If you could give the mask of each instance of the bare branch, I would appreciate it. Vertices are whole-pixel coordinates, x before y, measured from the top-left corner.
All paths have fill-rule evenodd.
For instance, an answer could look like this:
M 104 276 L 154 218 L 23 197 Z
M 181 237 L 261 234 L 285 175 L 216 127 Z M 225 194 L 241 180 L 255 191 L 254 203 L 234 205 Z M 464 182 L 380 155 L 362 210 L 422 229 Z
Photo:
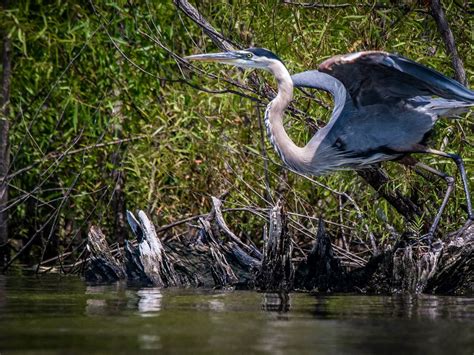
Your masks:
M 382 4 L 384 3 L 365 4 L 360 2 L 348 3 L 333 4 L 321 3 L 311 2 L 313 3 L 307 3 L 288 0 L 282 0 L 282 3 L 285 4 L 298 6 L 304 8 L 310 8 L 333 9 L 338 9 L 350 7 L 360 7 L 378 9 L 390 9 L 394 8 L 403 9 L 409 8 L 409 6 L 405 4 Z
M 228 39 L 226 38 L 216 30 L 214 28 L 187 0 L 173 0 L 173 2 L 177 8 L 178 8 L 200 27 L 204 30 L 204 31 L 219 48 L 226 51 L 233 50 L 237 47 L 237 48 L 241 48 L 237 44 L 233 43 Z
M 431 12 L 434 19 L 440 32 L 442 38 L 446 46 L 447 53 L 451 58 L 452 63 L 455 71 L 455 79 L 464 85 L 468 84 L 465 71 L 463 63 L 457 51 L 457 50 L 453 34 L 447 21 L 444 11 L 440 2 L 440 0 L 431 0 L 430 4 L 431 8 Z

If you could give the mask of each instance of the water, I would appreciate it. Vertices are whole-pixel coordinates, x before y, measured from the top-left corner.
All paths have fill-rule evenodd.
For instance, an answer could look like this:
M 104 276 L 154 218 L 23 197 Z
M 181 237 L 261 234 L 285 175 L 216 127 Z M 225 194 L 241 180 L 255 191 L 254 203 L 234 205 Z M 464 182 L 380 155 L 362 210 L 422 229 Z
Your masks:
M 286 305 L 284 296 L 241 291 L 128 288 L 123 285 L 99 286 L 87 286 L 78 278 L 63 278 L 53 275 L 38 277 L 0 276 L 0 355 L 16 352 L 105 353 L 132 353 L 138 350 L 150 350 L 155 353 L 225 354 L 410 354 L 474 354 L 474 298 L 406 295 L 384 296 L 291 294 Z

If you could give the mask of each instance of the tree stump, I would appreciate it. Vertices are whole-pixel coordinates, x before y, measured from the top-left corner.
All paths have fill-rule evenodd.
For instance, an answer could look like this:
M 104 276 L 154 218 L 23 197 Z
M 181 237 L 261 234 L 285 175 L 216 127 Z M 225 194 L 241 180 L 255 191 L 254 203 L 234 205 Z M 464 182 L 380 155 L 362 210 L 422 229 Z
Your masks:
M 331 243 L 330 235 L 326 232 L 322 218 L 319 224 L 316 239 L 311 250 L 304 261 L 300 263 L 296 271 L 295 282 L 295 288 L 301 290 L 325 292 L 338 291 L 343 290 L 346 278 L 346 275 L 339 261 L 334 255 Z
M 262 291 L 289 291 L 293 289 L 294 270 L 291 258 L 292 252 L 291 238 L 287 230 L 286 219 L 284 214 L 281 199 L 270 212 L 270 221 L 268 233 L 264 233 L 264 239 L 263 256 L 261 268 L 257 275 L 256 282 L 257 288 Z
M 91 227 L 87 247 L 90 253 L 85 270 L 86 281 L 108 283 L 124 279 L 136 283 L 161 287 L 195 287 L 252 289 L 273 293 L 269 300 L 277 299 L 281 295 L 293 290 L 316 292 L 354 292 L 387 294 L 405 292 L 465 295 L 474 293 L 474 223 L 470 222 L 464 228 L 429 247 L 419 242 L 410 244 L 412 239 L 401 240 L 394 246 L 369 259 L 366 266 L 347 272 L 335 256 L 330 237 L 321 222 L 312 248 L 304 260 L 297 262 L 292 261 L 292 240 L 288 232 L 284 210 L 280 200 L 271 210 L 269 228 L 265 227 L 263 252 L 258 251 L 253 244 L 244 244 L 225 223 L 220 210 L 220 203 L 213 199 L 214 207 L 207 217 L 199 219 L 200 225 L 198 233 L 190 236 L 184 242 L 178 239 L 163 243 L 158 237 L 154 227 L 144 212 L 140 211 L 137 220 L 133 214 L 128 213 L 128 221 L 137 241 L 126 241 L 122 260 L 120 255 L 111 251 L 102 232 L 97 227 Z
M 90 254 L 85 270 L 85 277 L 89 282 L 100 283 L 107 283 L 117 281 L 125 277 L 125 271 L 123 266 L 119 261 L 119 260 L 112 255 L 110 248 L 106 240 L 105 236 L 99 228 L 92 226 L 89 231 L 87 247 Z

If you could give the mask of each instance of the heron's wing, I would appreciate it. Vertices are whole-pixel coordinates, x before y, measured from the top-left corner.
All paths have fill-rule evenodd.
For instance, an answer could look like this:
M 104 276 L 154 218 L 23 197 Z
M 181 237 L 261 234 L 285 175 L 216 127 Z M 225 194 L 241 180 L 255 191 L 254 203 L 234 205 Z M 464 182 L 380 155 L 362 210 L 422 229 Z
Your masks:
M 428 96 L 435 95 L 443 98 L 466 102 L 474 102 L 474 92 L 468 89 L 456 81 L 447 77 L 436 71 L 403 57 L 397 55 L 379 51 L 368 51 L 333 57 L 323 62 L 319 67 L 319 71 L 326 73 L 338 79 L 345 87 L 356 104 L 362 106 L 385 102 L 395 102 L 418 96 Z

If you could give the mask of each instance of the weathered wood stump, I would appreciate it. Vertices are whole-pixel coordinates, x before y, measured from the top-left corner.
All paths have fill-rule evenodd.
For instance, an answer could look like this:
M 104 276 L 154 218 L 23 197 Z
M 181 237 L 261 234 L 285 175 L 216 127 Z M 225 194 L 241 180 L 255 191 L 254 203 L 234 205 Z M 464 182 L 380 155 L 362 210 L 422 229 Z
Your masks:
M 97 227 L 91 227 L 89 234 L 88 249 L 90 253 L 85 272 L 86 280 L 95 283 L 113 282 L 126 279 L 130 282 L 161 287 L 193 287 L 254 289 L 279 295 L 295 290 L 317 292 L 353 292 L 376 293 L 423 292 L 461 295 L 474 293 L 474 223 L 469 224 L 443 241 L 438 241 L 431 247 L 421 244 L 411 244 L 407 241 L 400 241 L 393 247 L 372 257 L 363 267 L 347 272 L 335 255 L 330 236 L 321 222 L 312 248 L 303 260 L 296 262 L 292 260 L 292 240 L 287 228 L 285 214 L 280 201 L 269 212 L 269 227 L 265 229 L 262 253 L 252 244 L 244 244 L 228 227 L 222 215 L 220 199 L 212 198 L 213 209 L 206 217 L 198 218 L 199 232 L 182 240 L 176 239 L 165 242 L 160 240 L 154 227 L 144 212 L 140 211 L 137 219 L 132 213 L 128 212 L 128 221 L 136 240 L 126 240 L 122 255 L 114 256 L 104 236 Z
M 322 219 L 319 224 L 317 235 L 312 248 L 308 254 L 305 260 L 300 263 L 296 271 L 295 284 L 295 288 L 299 290 L 316 291 L 323 292 L 340 291 L 344 290 L 346 282 L 346 275 L 344 270 L 341 265 L 340 261 L 335 257 L 332 249 L 330 236 L 326 231 Z
M 278 201 L 276 205 L 270 212 L 270 220 L 268 233 L 264 233 L 264 238 L 263 257 L 261 267 L 256 278 L 256 284 L 258 289 L 264 291 L 289 291 L 293 289 L 294 275 L 294 267 L 291 259 L 292 255 L 292 249 L 291 238 L 288 232 L 285 216 L 282 209 L 282 202 Z
M 261 262 L 249 254 L 233 241 L 223 241 L 215 234 L 219 232 L 212 228 L 210 222 L 204 218 L 199 220 L 201 227 L 197 235 L 191 239 L 187 245 L 177 241 L 172 241 L 165 244 L 159 239 L 151 222 L 143 211 L 138 211 L 138 220 L 131 212 L 127 212 L 127 220 L 136 239 L 135 241 L 125 241 L 124 252 L 122 259 L 112 257 L 104 236 L 97 227 L 92 227 L 89 233 L 89 243 L 93 246 L 97 245 L 97 235 L 101 236 L 99 247 L 90 248 L 91 254 L 87 264 L 85 276 L 87 281 L 95 283 L 110 282 L 125 279 L 133 283 L 163 287 L 207 287 L 215 288 L 230 287 L 243 288 L 254 287 L 255 275 L 260 268 Z
M 87 280 L 92 282 L 103 283 L 118 281 L 126 276 L 125 270 L 121 262 L 117 258 L 113 256 L 104 234 L 96 227 L 92 226 L 89 231 L 88 238 L 87 248 L 90 254 L 84 273 Z
M 473 262 L 474 248 L 474 224 L 471 222 L 459 231 L 448 237 L 446 241 L 437 241 L 431 248 L 425 245 L 408 245 L 400 246 L 372 258 L 365 267 L 348 274 L 348 282 L 351 288 L 362 292 L 375 293 L 398 293 L 402 292 L 423 293 L 454 294 L 458 295 L 474 293 L 474 266 Z
M 163 245 L 157 235 L 153 225 L 143 211 L 138 211 L 138 221 L 132 213 L 127 212 L 127 220 L 138 242 L 137 248 L 128 242 L 125 256 L 126 260 L 125 263 L 127 274 L 144 281 L 151 284 L 162 287 L 179 286 L 183 284 L 179 276 L 175 270 L 174 264 L 166 252 Z
M 432 275 L 428 280 L 424 292 L 433 293 L 463 295 L 468 294 L 474 294 L 474 223 L 472 223 L 462 231 L 451 237 L 452 238 L 442 250 L 437 267 L 437 272 Z

